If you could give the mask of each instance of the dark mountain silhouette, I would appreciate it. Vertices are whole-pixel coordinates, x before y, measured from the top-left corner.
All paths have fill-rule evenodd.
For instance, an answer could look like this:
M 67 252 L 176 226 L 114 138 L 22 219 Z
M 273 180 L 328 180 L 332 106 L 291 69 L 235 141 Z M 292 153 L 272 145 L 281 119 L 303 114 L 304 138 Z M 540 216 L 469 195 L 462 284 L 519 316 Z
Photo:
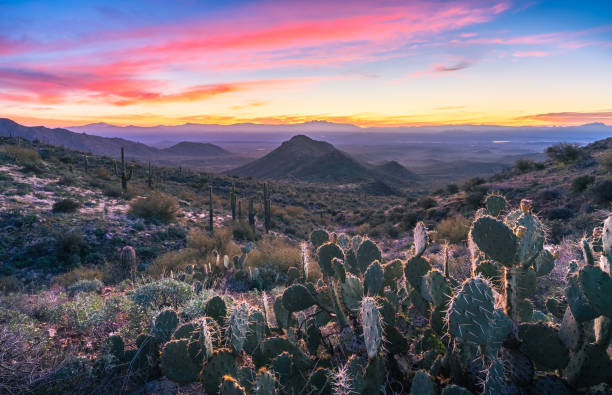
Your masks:
M 142 159 L 161 160 L 169 156 L 197 157 L 229 155 L 231 154 L 222 148 L 212 144 L 185 142 L 179 143 L 172 147 L 165 149 L 160 149 L 148 146 L 144 144 L 120 138 L 101 137 L 84 133 L 78 133 L 59 128 L 51 129 L 43 126 L 29 127 L 21 125 L 9 119 L 0 118 L 0 136 L 6 136 L 21 137 L 32 141 L 37 140 L 42 142 L 75 150 L 117 158 L 120 154 L 121 147 L 125 148 L 126 155 L 131 159 Z
M 395 177 L 408 180 L 418 178 L 415 173 L 414 173 L 396 161 L 392 160 L 386 162 L 381 165 L 375 167 L 375 170 L 380 173 L 391 177 Z
M 160 150 L 165 153 L 170 155 L 181 156 L 215 156 L 230 155 L 230 152 L 216 145 L 208 143 L 190 142 L 181 142 L 168 148 Z
M 390 175 L 386 166 L 382 172 L 379 167 L 359 162 L 346 153 L 326 142 L 313 140 L 305 135 L 298 135 L 284 142 L 277 148 L 265 156 L 245 165 L 230 171 L 229 173 L 235 175 L 278 180 L 293 180 L 310 182 L 339 183 L 353 183 L 370 182 L 374 180 L 398 183 L 403 183 L 415 177 L 412 173 L 398 164 L 404 170 L 398 174 Z M 407 174 L 411 174 L 410 178 L 403 177 Z

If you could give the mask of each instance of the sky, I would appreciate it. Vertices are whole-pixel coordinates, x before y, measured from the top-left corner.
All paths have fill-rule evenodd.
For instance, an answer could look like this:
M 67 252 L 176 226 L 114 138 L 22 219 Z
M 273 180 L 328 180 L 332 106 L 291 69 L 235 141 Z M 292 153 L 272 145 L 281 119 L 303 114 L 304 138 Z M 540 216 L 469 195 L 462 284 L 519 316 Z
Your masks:
M 161 124 L 206 123 L 230 124 L 245 122 L 278 124 L 322 120 L 366 126 L 412 126 L 445 124 L 574 125 L 593 122 L 612 124 L 612 1 L 529 1 L 507 0 L 481 1 L 466 0 L 446 1 L 253 1 L 137 0 L 117 2 L 80 0 L 26 1 L 0 1 L 0 115 L 27 125 L 68 126 L 98 122 L 148 126 Z

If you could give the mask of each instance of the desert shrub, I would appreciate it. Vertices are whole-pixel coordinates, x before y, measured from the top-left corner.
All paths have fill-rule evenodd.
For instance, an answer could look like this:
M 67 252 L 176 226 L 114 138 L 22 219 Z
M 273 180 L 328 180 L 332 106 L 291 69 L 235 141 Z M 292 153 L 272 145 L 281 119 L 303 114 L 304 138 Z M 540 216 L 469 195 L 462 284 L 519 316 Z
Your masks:
M 153 193 L 151 196 L 137 199 L 131 203 L 131 207 L 130 212 L 134 215 L 152 221 L 158 221 L 163 223 L 167 223 L 175 220 L 179 208 L 176 199 L 172 196 L 161 193 Z
M 470 221 L 459 214 L 458 216 L 450 217 L 442 220 L 436 227 L 436 231 L 435 235 L 437 240 L 445 240 L 451 243 L 455 244 L 466 241 L 470 226 Z
M 294 218 L 301 217 L 299 218 L 304 217 L 305 213 L 306 212 L 304 208 L 297 206 L 287 206 L 285 209 L 287 216 Z
M 232 240 L 232 229 L 228 228 L 223 228 L 216 230 L 212 236 L 208 232 L 201 229 L 193 228 L 189 230 L 187 237 L 187 247 L 192 248 L 197 250 L 202 259 L 206 259 L 212 256 L 213 251 L 217 251 L 221 255 L 226 255 L 231 256 L 239 253 L 239 248 Z
M 116 184 L 113 184 L 107 183 L 102 186 L 102 192 L 105 196 L 113 198 L 118 198 L 122 196 L 122 191 L 120 185 Z
M 547 219 L 552 220 L 566 220 L 571 218 L 575 216 L 576 215 L 575 211 L 569 208 L 565 207 L 561 207 L 559 208 L 552 208 L 547 210 L 544 215 Z
M 517 159 L 519 160 L 515 161 L 514 167 L 517 172 L 523 174 L 521 173 L 526 173 L 535 169 L 535 162 L 531 160 L 525 159 Z
M 607 178 L 609 179 L 604 179 L 597 182 L 591 186 L 590 190 L 592 198 L 594 202 L 602 205 L 609 204 L 612 200 L 612 178 Z
M 200 258 L 197 250 L 192 248 L 187 248 L 177 251 L 170 251 L 158 257 L 147 267 L 146 271 L 154 278 L 160 278 L 167 275 L 171 272 L 175 273 L 184 269 L 187 265 L 197 264 Z
M 572 180 L 572 183 L 570 188 L 572 192 L 577 193 L 583 192 L 590 185 L 595 181 L 595 177 L 591 175 L 583 175 L 577 177 Z
M 608 170 L 612 170 L 612 150 L 608 150 L 601 153 L 597 156 L 597 160 L 600 165 Z
M 28 166 L 28 165 L 32 166 L 40 163 L 42 160 L 40 156 L 37 151 L 30 149 L 15 146 L 7 145 L 2 146 L 2 150 L 6 155 L 17 163 L 21 165 Z
M 456 184 L 452 183 L 450 184 L 448 184 L 446 188 L 447 193 L 451 194 L 455 194 L 455 193 L 459 192 L 459 188 Z
M 255 240 L 255 233 L 252 228 L 248 223 L 242 222 L 237 222 L 232 225 L 232 232 L 234 239 L 241 241 L 251 241 Z
M 571 163 L 579 160 L 585 157 L 584 152 L 577 144 L 562 143 L 555 145 L 551 146 L 546 149 L 546 153 L 550 159 L 556 162 L 567 163 Z
M 102 280 L 102 273 L 99 268 L 83 267 L 78 267 L 60 275 L 55 276 L 52 281 L 52 284 L 57 285 L 64 287 L 68 287 L 73 284 L 83 280 Z
M 475 209 L 481 206 L 485 196 L 486 196 L 487 190 L 482 188 L 476 188 L 478 189 L 472 191 L 466 195 L 465 200 L 466 205 L 470 209 Z
M 102 167 L 99 167 L 94 169 L 91 173 L 94 177 L 105 180 L 109 180 L 111 178 L 111 174 L 110 173 L 106 168 Z
M 287 239 L 281 238 L 266 237 L 266 238 L 258 242 L 255 249 L 248 255 L 247 262 L 247 266 L 254 267 L 266 266 L 269 265 L 276 269 L 284 272 L 291 266 L 300 267 L 301 263 L 301 252 L 298 246 L 291 244 Z
M 103 286 L 102 282 L 97 279 L 92 280 L 81 280 L 67 287 L 67 292 L 71 295 L 75 295 L 82 292 L 100 292 Z
M 559 190 L 555 189 L 547 189 L 538 193 L 537 201 L 548 201 L 557 200 L 561 198 L 563 193 Z
M 155 309 L 159 309 L 163 307 L 169 306 L 177 308 L 189 300 L 192 296 L 192 288 L 189 284 L 168 278 L 148 283 L 141 286 L 132 291 L 129 296 L 132 301 L 138 305 L 145 308 L 150 307 Z
M 476 187 L 485 183 L 484 179 L 480 177 L 474 177 L 465 181 L 465 182 L 461 187 L 461 189 L 468 192 L 476 189 Z
M 23 284 L 17 277 L 13 276 L 0 276 L 0 294 L 5 294 L 17 292 L 21 290 L 23 286 Z
M 87 247 L 82 234 L 77 231 L 73 231 L 66 233 L 60 233 L 55 236 L 55 249 L 57 258 L 64 261 L 64 263 L 71 265 L 77 265 L 81 263 L 80 257 L 84 254 Z
M 53 204 L 52 211 L 56 213 L 68 213 L 76 211 L 80 206 L 79 202 L 76 201 L 71 199 L 63 199 L 58 201 L 57 201 Z
M 70 186 L 74 184 L 74 180 L 72 177 L 65 175 L 64 175 L 57 181 L 57 185 L 62 186 Z
M 428 196 L 421 199 L 417 202 L 417 205 L 422 209 L 426 210 L 435 207 L 437 204 L 436 200 L 431 197 Z

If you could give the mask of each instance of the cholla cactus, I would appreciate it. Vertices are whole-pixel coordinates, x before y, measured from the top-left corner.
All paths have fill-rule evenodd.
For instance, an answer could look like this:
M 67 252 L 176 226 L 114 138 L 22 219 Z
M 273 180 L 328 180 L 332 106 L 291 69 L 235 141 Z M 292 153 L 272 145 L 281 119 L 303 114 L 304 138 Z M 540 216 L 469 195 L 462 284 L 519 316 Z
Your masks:
M 363 329 L 364 339 L 369 360 L 370 359 L 375 358 L 380 350 L 382 343 L 382 329 L 381 318 L 375 299 L 371 297 L 364 297 L 361 304 L 360 318 Z

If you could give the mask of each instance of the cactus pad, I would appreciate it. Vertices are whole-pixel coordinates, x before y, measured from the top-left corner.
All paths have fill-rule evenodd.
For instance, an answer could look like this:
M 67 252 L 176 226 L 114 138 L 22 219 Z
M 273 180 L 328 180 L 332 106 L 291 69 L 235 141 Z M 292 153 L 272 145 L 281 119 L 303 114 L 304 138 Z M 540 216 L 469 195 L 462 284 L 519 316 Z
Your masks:
M 381 319 L 375 299 L 370 297 L 366 297 L 362 300 L 360 317 L 363 328 L 364 339 L 369 360 L 376 357 L 380 349 L 382 342 L 382 332 Z
M 349 311 L 354 312 L 359 311 L 361 305 L 361 301 L 364 295 L 364 288 L 363 284 L 359 278 L 353 275 L 349 274 L 344 282 L 341 286 L 341 292 L 342 298 L 344 305 Z
M 427 230 L 423 222 L 419 221 L 415 226 L 413 233 L 413 239 L 415 254 L 416 257 L 420 257 L 425 251 L 427 247 L 428 242 L 427 235 Z
M 489 195 L 485 200 L 485 205 L 488 213 L 493 217 L 497 217 L 505 210 L 506 206 L 506 200 L 503 196 L 499 195 Z
M 319 229 L 314 231 L 313 231 L 310 236 L 311 243 L 312 243 L 316 250 L 317 247 L 318 248 L 325 243 L 329 241 L 329 235 L 325 230 Z
M 424 299 L 432 303 L 436 307 L 445 306 L 448 302 L 452 293 L 447 280 L 441 272 L 437 270 L 432 270 L 422 277 L 421 293 Z
M 229 325 L 230 336 L 229 339 L 234 350 L 238 353 L 242 352 L 246 339 L 248 328 L 250 308 L 247 302 L 243 302 L 234 308 L 230 316 Z
M 380 263 L 376 260 L 370 264 L 367 268 L 365 272 L 364 279 L 364 289 L 367 295 L 374 296 L 383 292 L 384 285 L 384 276 L 382 267 Z
M 568 349 L 559 337 L 559 332 L 555 327 L 542 323 L 524 323 L 519 326 L 519 337 L 522 341 L 520 349 L 535 363 L 537 367 L 543 370 L 548 370 L 563 369 L 569 361 L 569 353 Z
M 581 285 L 581 282 L 577 274 L 573 274 L 568 276 L 567 286 L 565 290 L 565 295 L 574 317 L 579 322 L 583 322 L 591 320 L 597 317 L 599 314 L 587 297 Z
M 541 276 L 548 275 L 554 268 L 554 262 L 555 260 L 552 253 L 544 248 L 540 253 L 536 259 L 534 266 L 536 271 L 537 276 Z
M 226 375 L 235 376 L 237 373 L 237 364 L 231 350 L 224 348 L 216 350 L 210 358 L 206 362 L 200 374 L 200 379 L 204 388 L 208 394 L 212 394 L 217 393 L 222 379 Z
M 437 395 L 436 385 L 432 377 L 424 370 L 418 370 L 413 379 L 410 390 L 410 395 Z
M 199 364 L 192 360 L 189 354 L 189 340 L 185 339 L 173 340 L 166 343 L 162 350 L 161 357 L 161 365 L 162 371 L 167 378 L 178 383 L 187 383 L 197 381 L 200 370 Z
M 224 375 L 219 390 L 219 395 L 245 395 L 246 393 L 245 389 L 240 385 L 236 379 L 229 375 Z
M 153 328 L 153 334 L 156 338 L 158 342 L 163 343 L 169 340 L 172 334 L 175 330 L 178 324 L 179 320 L 176 311 L 169 309 L 161 311 L 156 317 Z
M 482 278 L 476 277 L 465 281 L 462 285 L 460 290 L 451 300 L 447 316 L 449 332 L 457 341 L 462 342 L 480 345 L 487 344 L 490 340 L 492 331 L 495 330 L 494 321 L 494 301 L 492 291 L 488 283 Z
M 588 387 L 612 380 L 612 361 L 608 355 L 605 348 L 594 344 L 585 343 L 581 349 L 573 355 L 565 371 L 569 382 L 571 384 L 578 388 Z
M 268 371 L 264 368 L 261 368 L 257 374 L 255 386 L 255 395 L 274 395 L 276 392 L 276 379 L 273 374 Z
M 612 319 L 612 279 L 610 275 L 602 271 L 599 267 L 587 265 L 580 270 L 579 274 L 579 278 L 581 286 L 592 307 L 600 314 Z
M 340 247 L 333 243 L 329 242 L 322 245 L 318 248 L 318 261 L 320 268 L 324 275 L 329 276 L 334 276 L 335 273 L 332 266 L 332 259 L 337 258 L 344 261 L 345 257 L 343 252 Z
M 415 257 L 408 260 L 405 265 L 404 272 L 406 279 L 411 286 L 415 289 L 420 290 L 422 283 L 422 278 L 425 274 L 431 270 L 431 265 L 428 260 L 422 257 Z
M 384 278 L 384 285 L 389 286 L 393 285 L 394 283 L 402 277 L 403 271 L 403 265 L 402 260 L 396 259 L 388 263 L 383 266 Z
M 310 307 L 315 304 L 315 300 L 309 291 L 308 288 L 301 284 L 294 284 L 285 290 L 282 296 L 282 303 L 285 309 L 290 312 L 295 312 L 304 310 Z
M 224 323 L 227 312 L 226 304 L 220 296 L 215 296 L 208 300 L 205 307 L 206 315 L 211 317 L 216 320 L 220 324 Z
M 361 242 L 357 251 L 357 264 L 359 269 L 361 273 L 365 273 L 369 265 L 373 262 L 377 260 L 379 261 L 382 260 L 382 255 L 380 250 L 375 243 L 370 240 L 366 239 Z
M 511 266 L 514 262 L 515 257 L 517 250 L 517 241 L 516 237 L 510 228 L 500 221 L 488 216 L 484 216 L 475 221 L 470 231 L 470 237 L 480 250 L 490 257 L 506 266 Z

